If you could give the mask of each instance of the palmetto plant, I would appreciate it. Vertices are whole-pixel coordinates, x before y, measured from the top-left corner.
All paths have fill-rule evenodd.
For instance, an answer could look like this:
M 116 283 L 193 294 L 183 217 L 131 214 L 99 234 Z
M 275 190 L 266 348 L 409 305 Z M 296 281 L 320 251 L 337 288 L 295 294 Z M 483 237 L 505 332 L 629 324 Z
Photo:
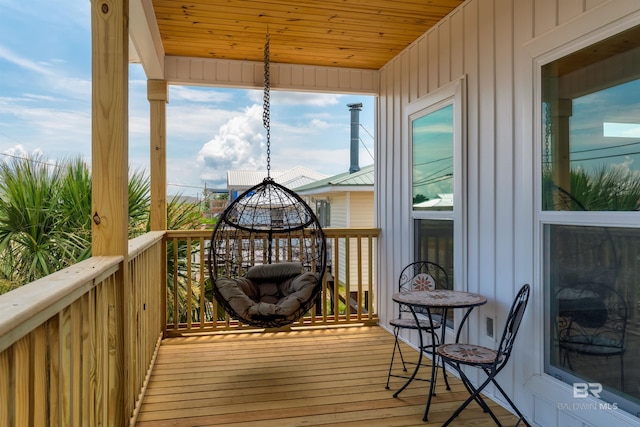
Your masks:
M 89 257 L 91 249 L 91 177 L 88 165 L 80 158 L 53 163 L 38 155 L 27 158 L 14 158 L 6 162 L 0 162 L 0 293 L 38 279 Z M 128 188 L 129 212 L 129 238 L 134 237 L 144 233 L 149 227 L 149 180 L 143 170 L 135 170 L 130 176 Z M 180 202 L 176 198 L 169 205 L 169 226 L 177 228 L 193 227 L 198 224 L 198 211 L 197 206 Z
M 129 238 L 133 238 L 143 234 L 148 231 L 149 225 L 150 188 L 150 181 L 142 169 L 136 169 L 130 175 L 128 183 L 128 199 L 129 221 Z
M 15 158 L 0 164 L 0 270 L 7 279 L 14 283 L 25 283 L 39 278 L 69 265 L 85 250 L 87 243 L 81 235 L 75 234 L 67 227 L 63 207 L 64 202 L 62 188 L 64 177 L 63 169 L 58 166 L 47 163 L 42 157 L 38 156 L 27 161 Z
M 640 199 L 640 174 L 636 171 L 618 167 L 607 168 L 601 167 L 593 173 L 588 173 L 582 169 L 573 170 L 571 174 L 571 192 L 589 211 L 629 211 L 638 210 Z
M 603 166 L 590 173 L 581 168 L 575 168 L 570 171 L 570 188 L 557 187 L 552 180 L 550 173 L 546 172 L 543 178 L 544 187 L 543 196 L 543 209 L 548 210 L 614 211 L 634 211 L 640 209 L 640 172 L 618 167 L 607 168 Z

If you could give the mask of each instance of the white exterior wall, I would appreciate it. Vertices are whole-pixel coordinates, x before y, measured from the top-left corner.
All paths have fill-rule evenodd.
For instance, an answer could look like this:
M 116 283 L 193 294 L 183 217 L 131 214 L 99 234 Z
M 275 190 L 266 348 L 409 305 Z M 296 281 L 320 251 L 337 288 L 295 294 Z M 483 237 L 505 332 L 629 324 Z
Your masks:
M 349 214 L 349 227 L 374 227 L 374 202 L 373 191 L 368 191 L 366 192 L 350 192 L 349 195 L 350 200 L 349 203 L 351 207 Z
M 347 227 L 352 228 L 370 228 L 374 226 L 374 196 L 372 191 L 370 192 L 352 192 L 348 193 L 349 210 L 348 214 L 349 220 Z M 362 263 L 361 268 L 358 268 L 358 257 L 354 256 L 358 253 L 358 245 L 356 239 L 350 242 L 351 263 L 349 268 L 351 291 L 357 291 L 359 282 L 365 291 L 369 286 L 369 267 L 366 263 Z M 367 260 L 369 255 L 369 252 L 364 242 L 361 246 L 362 256 L 360 259 Z
M 483 334 L 486 315 L 495 319 L 499 338 L 511 301 L 523 283 L 532 284 L 531 298 L 511 362 L 499 376 L 500 382 L 530 420 L 541 426 L 639 426 L 639 419 L 619 411 L 560 411 L 557 403 L 573 403 L 571 387 L 544 374 L 544 342 L 543 293 L 540 268 L 540 232 L 536 215 L 537 174 L 539 159 L 539 66 L 544 63 L 627 28 L 640 23 L 640 2 L 632 0 L 469 0 L 389 63 L 381 70 L 376 155 L 377 226 L 382 229 L 378 246 L 380 263 L 378 270 L 380 323 L 385 327 L 397 309 L 391 298 L 400 268 L 412 261 L 411 170 L 406 111 L 413 101 L 462 77 L 466 78 L 466 113 L 464 151 L 466 170 L 456 173 L 455 179 L 465 179 L 464 204 L 456 209 L 466 209 L 464 229 L 466 263 L 456 278 L 455 288 L 477 292 L 487 296 L 490 302 L 474 311 L 469 323 L 469 340 L 494 348 L 496 343 Z M 406 335 L 415 345 L 418 336 Z
M 348 209 L 347 204 L 347 193 L 330 193 L 330 227 L 347 227 L 348 225 L 347 213 Z
M 345 193 L 331 193 L 331 227 L 356 228 L 370 228 L 374 226 L 374 197 L 373 192 L 349 192 Z M 338 260 L 333 266 L 337 265 L 337 277 L 340 283 L 346 283 L 348 266 L 350 288 L 353 292 L 358 291 L 358 284 L 362 284 L 362 289 L 367 289 L 369 285 L 369 265 L 362 265 L 362 269 L 358 269 L 358 259 L 355 255 L 359 252 L 356 239 L 350 241 L 349 248 L 351 260 L 347 267 L 346 260 L 346 243 L 344 239 L 340 239 L 338 246 Z M 361 247 L 363 260 L 368 258 L 368 251 L 365 247 Z

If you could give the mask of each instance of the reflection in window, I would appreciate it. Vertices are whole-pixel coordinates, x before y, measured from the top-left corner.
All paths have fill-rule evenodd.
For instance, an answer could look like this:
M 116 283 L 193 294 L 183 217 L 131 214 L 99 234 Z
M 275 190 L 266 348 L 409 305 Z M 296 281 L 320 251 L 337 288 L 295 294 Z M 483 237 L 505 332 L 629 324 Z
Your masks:
M 546 65 L 542 69 L 543 93 L 542 113 L 543 125 L 542 163 L 543 179 L 543 210 L 606 211 L 632 211 L 640 208 L 640 96 L 640 68 L 636 64 L 640 63 L 640 26 Z
M 542 144 L 541 161 L 543 251 L 546 331 L 545 371 L 568 384 L 588 382 L 603 386 L 602 399 L 634 414 L 640 413 L 640 359 L 636 356 L 640 348 L 640 228 L 630 228 L 617 211 L 636 211 L 640 205 L 640 68 L 640 27 L 636 27 L 557 60 L 542 67 Z M 601 211 L 599 215 L 583 215 L 580 211 Z M 547 211 L 565 211 L 560 214 L 547 214 Z
M 412 121 L 413 173 L 413 210 L 453 210 L 453 166 L 454 162 L 453 155 L 454 146 L 453 137 L 453 105 L 451 104 L 420 117 Z
M 415 219 L 414 224 L 415 235 L 414 260 L 428 260 L 442 266 L 448 275 L 449 283 L 449 289 L 453 289 L 454 281 L 454 238 L 453 221 L 446 220 Z M 449 310 L 448 317 L 447 326 L 453 327 L 453 310 Z
M 637 302 L 640 295 L 638 276 L 640 269 L 640 228 L 591 227 L 564 225 L 545 225 L 545 245 L 547 249 L 545 259 L 545 287 L 548 300 L 548 318 L 546 371 L 571 384 L 575 382 L 589 382 L 603 384 L 602 398 L 633 412 L 637 411 L 633 405 L 640 403 L 640 359 L 636 356 L 640 345 L 640 327 Z
M 443 220 L 414 219 L 415 241 L 415 250 L 414 259 L 419 260 L 428 260 L 438 264 L 444 268 L 449 277 L 449 286 L 453 290 L 453 275 L 454 271 L 453 258 L 454 235 L 453 228 L 453 221 Z

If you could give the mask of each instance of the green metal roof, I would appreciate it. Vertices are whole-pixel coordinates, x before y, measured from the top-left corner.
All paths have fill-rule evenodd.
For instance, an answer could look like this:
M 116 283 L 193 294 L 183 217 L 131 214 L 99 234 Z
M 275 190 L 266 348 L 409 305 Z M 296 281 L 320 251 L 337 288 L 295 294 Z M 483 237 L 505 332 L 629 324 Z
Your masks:
M 374 183 L 374 165 L 373 164 L 362 167 L 360 171 L 352 173 L 346 172 L 324 179 L 316 181 L 312 183 L 295 188 L 294 191 L 299 193 L 310 192 L 324 188 L 327 189 L 338 187 L 373 187 Z

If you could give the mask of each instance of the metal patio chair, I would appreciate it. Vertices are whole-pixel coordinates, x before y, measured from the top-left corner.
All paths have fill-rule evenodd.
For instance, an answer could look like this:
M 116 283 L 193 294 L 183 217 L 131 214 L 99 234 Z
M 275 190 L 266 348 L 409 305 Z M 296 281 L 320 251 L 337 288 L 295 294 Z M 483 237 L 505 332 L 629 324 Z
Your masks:
M 596 357 L 609 357 L 618 356 L 620 361 L 620 378 L 621 390 L 624 391 L 624 355 L 626 348 L 625 343 L 628 314 L 627 306 L 622 295 L 612 287 L 596 283 L 581 283 L 559 289 L 555 296 L 558 304 L 558 320 L 557 327 L 558 339 L 563 365 L 567 365 L 573 372 L 572 357 L 582 355 Z
M 526 283 L 518 293 L 513 303 L 506 321 L 500 344 L 497 350 L 473 344 L 452 343 L 439 346 L 437 352 L 445 362 L 457 371 L 462 381 L 470 393 L 469 398 L 464 402 L 458 408 L 443 425 L 443 427 L 449 425 L 468 405 L 471 401 L 476 400 L 483 410 L 489 414 L 498 426 L 502 425 L 481 396 L 481 391 L 492 382 L 519 417 L 518 425 L 522 420 L 526 426 L 530 426 L 523 415 L 495 379 L 496 375 L 505 367 L 510 357 L 514 342 L 529 299 L 530 286 Z M 486 374 L 487 379 L 475 388 L 462 368 L 463 365 L 479 368 Z
M 397 291 L 402 292 L 421 291 L 439 289 L 449 289 L 449 278 L 444 268 L 435 263 L 427 261 L 416 261 L 404 267 L 399 277 Z M 437 334 L 432 334 L 431 325 L 426 312 L 417 312 L 419 320 L 417 324 L 408 305 L 399 304 L 399 316 L 388 323 L 394 328 L 394 346 L 390 362 L 387 381 L 385 388 L 389 390 L 389 382 L 391 377 L 403 378 L 408 379 L 409 377 L 403 374 L 393 374 L 393 367 L 397 351 L 400 358 L 403 372 L 407 373 L 407 365 L 414 364 L 405 360 L 400 346 L 399 337 L 401 330 L 405 329 L 425 331 L 437 339 Z M 442 319 L 441 313 L 432 313 L 433 328 L 438 330 L 446 319 Z M 445 381 L 448 389 L 450 388 L 445 372 Z M 413 378 L 422 381 L 428 381 L 427 379 Z

